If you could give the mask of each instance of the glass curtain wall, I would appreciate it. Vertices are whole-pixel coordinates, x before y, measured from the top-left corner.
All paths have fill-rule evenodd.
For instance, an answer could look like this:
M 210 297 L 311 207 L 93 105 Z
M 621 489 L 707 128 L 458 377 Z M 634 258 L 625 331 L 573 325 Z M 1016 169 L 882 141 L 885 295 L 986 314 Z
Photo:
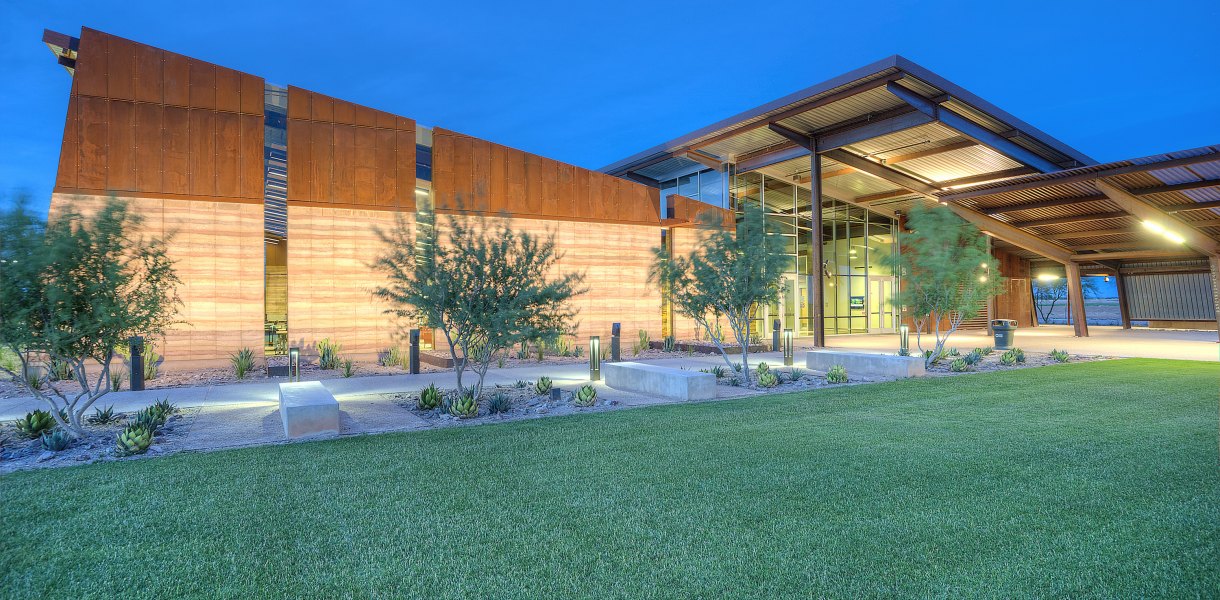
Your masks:
M 265 83 L 264 130 L 264 239 L 265 261 L 264 295 L 265 303 L 264 352 L 266 356 L 286 356 L 288 352 L 287 310 L 287 229 L 286 225 L 287 157 L 287 88 Z
M 891 299 L 898 283 L 882 260 L 896 249 L 893 220 L 856 206 L 822 198 L 823 228 L 820 242 L 823 246 L 824 298 L 825 329 L 827 334 L 840 334 L 894 331 L 896 325 Z M 784 254 L 790 258 L 781 282 L 780 300 L 757 311 L 751 327 L 752 337 L 769 340 L 775 320 L 779 320 L 781 329 L 792 329 L 802 336 L 812 336 L 811 312 L 808 305 L 809 285 L 818 267 L 811 260 L 811 244 L 815 243 L 812 227 L 812 195 L 809 189 L 786 180 L 755 172 L 731 174 L 730 196 L 733 209 L 739 212 L 747 205 L 759 206 L 785 239 Z

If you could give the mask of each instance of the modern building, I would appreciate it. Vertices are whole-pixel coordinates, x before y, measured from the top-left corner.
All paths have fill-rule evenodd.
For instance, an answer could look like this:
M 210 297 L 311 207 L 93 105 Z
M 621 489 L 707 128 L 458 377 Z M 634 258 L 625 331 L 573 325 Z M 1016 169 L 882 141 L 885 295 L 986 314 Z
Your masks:
M 1078 336 L 1087 334 L 1079 277 L 1096 275 L 1118 277 L 1124 325 L 1137 318 L 1165 325 L 1216 328 L 1220 221 L 1220 146 L 1102 165 L 929 71 L 895 55 L 592 171 L 296 87 L 274 85 L 264 79 L 86 28 L 77 37 L 47 31 L 44 40 L 73 79 L 51 212 L 90 210 L 112 195 L 128 199 L 144 217 L 147 234 L 172 235 L 172 253 L 182 277 L 183 321 L 161 344 L 167 358 L 185 363 L 220 361 L 240 347 L 262 348 L 270 356 L 329 337 L 351 354 L 369 356 L 397 343 L 403 323 L 393 323 L 371 292 L 380 281 L 370 263 L 383 249 L 375 230 L 393 227 L 398 219 L 422 228 L 459 209 L 510 220 L 514 228 L 554 233 L 565 254 L 562 269 L 586 271 L 590 291 L 575 301 L 580 311 L 578 338 L 607 334 L 613 321 L 626 331 L 694 338 L 693 326 L 672 314 L 660 292 L 646 280 L 655 245 L 683 252 L 695 242 L 697 213 L 711 209 L 728 218 L 745 204 L 759 204 L 792 241 L 781 301 L 760 311 L 755 328 L 761 335 L 774 319 L 821 344 L 825 335 L 893 331 L 903 318 L 889 300 L 901 284 L 880 259 L 901 249 L 902 215 L 916 202 L 942 202 L 990 236 L 1009 289 L 988 305 L 973 326 L 985 327 L 988 318 L 1011 318 L 1032 325 L 1031 279 L 1054 274 L 1068 279 Z

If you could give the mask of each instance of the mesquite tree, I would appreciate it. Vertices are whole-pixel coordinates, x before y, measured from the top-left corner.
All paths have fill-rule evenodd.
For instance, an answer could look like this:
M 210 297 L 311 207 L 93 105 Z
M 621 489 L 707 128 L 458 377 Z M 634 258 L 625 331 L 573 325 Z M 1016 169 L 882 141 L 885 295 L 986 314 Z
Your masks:
M 664 247 L 655 247 L 649 281 L 659 284 L 675 312 L 692 320 L 715 345 L 730 368 L 734 366 L 725 349 L 719 322 L 722 317 L 727 322 L 741 350 L 741 370 L 746 383 L 751 381 L 748 357 L 751 319 L 759 307 L 776 301 L 780 292 L 779 282 L 790 261 L 786 254 L 785 239 L 767 220 L 760 207 L 747 205 L 734 231 L 720 227 L 712 210 L 700 214 L 700 237 L 693 250 L 688 255 L 670 254 Z
M 481 397 L 486 371 L 497 354 L 525 341 L 551 341 L 572 333 L 572 322 L 577 314 L 568 301 L 583 292 L 583 273 L 562 273 L 552 277 L 563 254 L 556 249 L 553 233 L 542 236 L 512 229 L 505 219 L 494 219 L 471 215 L 448 216 L 444 227 L 424 226 L 417 235 L 402 219 L 392 231 L 378 231 L 387 249 L 374 265 L 388 277 L 386 283 L 375 290 L 376 295 L 390 303 L 387 312 L 420 326 L 440 330 L 450 348 L 459 393 Z M 479 377 L 474 385 L 464 386 L 463 375 L 468 367 Z
M 929 366 L 939 359 L 950 336 L 957 331 L 963 321 L 978 316 L 986 300 L 1004 289 L 1003 278 L 999 275 L 998 262 L 990 253 L 986 237 L 976 228 L 942 206 L 927 208 L 917 205 L 912 210 L 906 224 L 911 231 L 902 236 L 902 252 L 890 255 L 884 261 L 903 281 L 904 287 L 896 293 L 892 301 L 896 307 L 907 309 L 915 324 L 918 348 L 922 351 L 922 335 L 927 327 L 934 336 L 935 344 L 930 353 L 925 352 L 925 363 Z
M 22 202 L 0 215 L 0 342 L 20 358 L 19 369 L 1 368 L 49 406 L 58 424 L 75 437 L 83 435 L 82 419 L 84 412 L 111 389 L 109 373 L 116 351 L 134 335 L 159 336 L 173 321 L 179 302 L 175 289 L 179 281 L 162 239 L 145 239 L 135 233 L 141 221 L 122 201 L 111 199 L 97 212 L 89 217 L 70 211 L 47 223 L 29 212 Z M 67 363 L 77 390 L 65 391 L 51 384 L 49 371 L 34 361 Z

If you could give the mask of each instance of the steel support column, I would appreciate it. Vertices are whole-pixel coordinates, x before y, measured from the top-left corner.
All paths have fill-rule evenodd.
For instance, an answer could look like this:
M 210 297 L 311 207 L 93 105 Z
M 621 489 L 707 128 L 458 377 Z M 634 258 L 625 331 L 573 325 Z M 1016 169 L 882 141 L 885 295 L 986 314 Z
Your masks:
M 1213 302 L 1216 312 L 1216 317 L 1218 329 L 1218 335 L 1220 335 L 1220 256 L 1214 255 L 1209 256 L 1210 276 L 1212 288 Z
M 1132 329 L 1127 297 L 1125 287 L 1125 278 L 1120 271 L 1116 267 L 1115 272 L 1115 281 L 1120 314 L 1121 324 L 1123 329 Z
M 807 301 L 814 346 L 820 348 L 825 346 L 824 301 L 823 231 L 822 190 L 821 174 L 822 170 L 821 155 L 815 152 L 811 156 L 811 217 L 810 268 L 812 272 L 809 277 L 807 288 Z
M 1064 265 L 1066 271 L 1069 309 L 1074 328 L 1074 336 L 1079 337 L 1089 337 L 1079 265 L 1073 262 L 1069 262 Z

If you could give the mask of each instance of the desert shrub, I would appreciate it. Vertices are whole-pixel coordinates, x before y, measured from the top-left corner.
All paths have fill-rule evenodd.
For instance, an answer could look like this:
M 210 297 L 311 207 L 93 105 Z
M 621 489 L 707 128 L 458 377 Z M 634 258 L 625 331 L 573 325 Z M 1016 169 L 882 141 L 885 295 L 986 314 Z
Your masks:
M 773 372 L 769 370 L 762 370 L 761 367 L 758 373 L 758 379 L 757 379 L 759 386 L 766 388 L 772 388 L 778 386 L 780 382 L 778 376 Z
M 970 370 L 971 368 L 970 364 L 966 362 L 966 360 L 962 358 L 958 358 L 953 360 L 950 364 L 950 372 L 964 372 Z
M 249 348 L 245 346 L 230 356 L 230 361 L 233 366 L 235 375 L 237 379 L 243 379 L 254 369 L 255 363 L 254 352 Z
M 1059 349 L 1053 349 L 1050 353 L 1051 358 L 1057 362 L 1062 363 L 1069 362 L 1071 358 L 1067 351 L 1057 350 Z
M 427 388 L 423 389 L 417 402 L 417 407 L 421 410 L 432 410 L 436 408 L 440 405 L 443 395 L 435 384 L 430 384 Z
M 406 357 L 399 347 L 393 345 L 380 355 L 379 362 L 383 367 L 403 367 L 406 363 Z
M 448 412 L 454 416 L 463 419 L 474 417 L 478 415 L 478 403 L 473 393 L 468 392 L 453 399 L 448 408 Z
M 354 367 L 354 362 L 350 359 L 344 359 L 341 363 L 341 373 L 343 378 L 349 378 L 353 376 L 355 372 Z
M 58 452 L 67 448 L 72 439 L 71 435 L 66 431 L 62 430 L 44 432 L 41 436 L 41 444 L 44 449 L 51 452 Z
M 551 378 L 543 376 L 539 378 L 535 385 L 535 392 L 540 395 L 549 394 L 553 386 Z
M 836 384 L 848 382 L 848 376 L 847 371 L 843 365 L 833 365 L 828 371 L 826 377 L 828 383 Z
M 317 343 L 316 347 L 319 357 L 319 368 L 325 370 L 330 370 L 339 368 L 340 364 L 339 352 L 341 351 L 341 344 L 332 341 L 327 337 Z
M 638 331 L 638 337 L 637 341 L 633 343 L 633 354 L 638 355 L 649 348 L 650 337 L 647 330 L 642 329 Z
M 511 399 L 508 395 L 501 393 L 496 393 L 488 400 L 488 410 L 490 414 L 507 413 L 511 408 Z
M 51 359 L 48 363 L 47 367 L 49 376 L 51 381 L 68 381 L 73 379 L 72 367 L 70 363 L 65 360 Z
M 112 404 L 104 409 L 100 408 L 95 408 L 94 414 L 89 418 L 89 422 L 99 425 L 105 425 L 116 421 L 118 418 Z
M 596 388 L 588 384 L 582 386 L 575 392 L 573 402 L 575 406 L 582 407 L 589 407 L 594 406 L 597 392 L 596 393 Z
M 150 446 L 153 439 L 153 430 L 139 424 L 132 424 L 127 427 L 117 435 L 115 451 L 115 454 L 119 456 L 129 456 L 138 454 L 142 454 L 147 451 Z
M 39 409 L 27 413 L 25 417 L 14 420 L 14 425 L 20 434 L 30 439 L 38 438 L 44 432 L 49 431 L 57 426 L 53 415 L 50 412 Z
M 674 335 L 670 335 L 663 338 L 663 351 L 668 352 L 673 352 L 676 348 L 676 340 Z

